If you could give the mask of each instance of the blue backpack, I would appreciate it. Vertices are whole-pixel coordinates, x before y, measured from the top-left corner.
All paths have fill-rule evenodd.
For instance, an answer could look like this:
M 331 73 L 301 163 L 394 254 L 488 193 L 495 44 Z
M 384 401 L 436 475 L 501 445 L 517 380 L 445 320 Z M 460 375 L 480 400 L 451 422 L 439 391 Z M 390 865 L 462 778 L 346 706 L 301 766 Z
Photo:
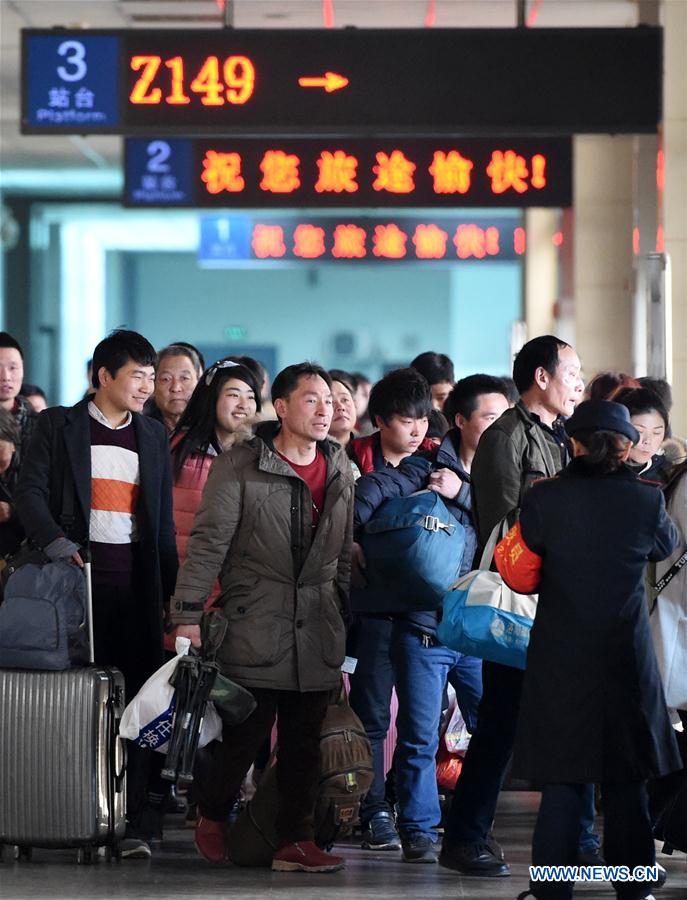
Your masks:
M 399 613 L 436 610 L 441 607 L 442 597 L 458 578 L 464 552 L 466 536 L 464 527 L 449 511 L 441 497 L 435 492 L 425 490 L 406 497 L 393 498 L 384 502 L 365 525 L 360 540 L 366 560 L 365 576 L 369 585 L 363 590 L 356 593 L 355 604 L 359 611 Z
M 0 668 L 15 668 L 41 670 L 65 670 L 71 667 L 89 665 L 88 631 L 86 616 L 86 579 L 83 571 L 67 560 L 59 560 L 42 565 L 28 563 L 18 568 L 7 581 L 4 601 L 0 607 Z

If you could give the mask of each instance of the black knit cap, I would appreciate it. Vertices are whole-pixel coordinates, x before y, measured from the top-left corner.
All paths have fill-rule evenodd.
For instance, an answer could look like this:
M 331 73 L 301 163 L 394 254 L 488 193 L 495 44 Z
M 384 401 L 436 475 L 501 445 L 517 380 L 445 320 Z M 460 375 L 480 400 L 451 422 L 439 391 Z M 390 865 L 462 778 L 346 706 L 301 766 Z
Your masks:
M 589 400 L 581 403 L 570 418 L 565 423 L 565 429 L 568 435 L 573 436 L 580 431 L 607 431 L 621 434 L 631 440 L 633 444 L 639 443 L 640 435 L 631 422 L 629 411 L 621 404 L 606 400 Z

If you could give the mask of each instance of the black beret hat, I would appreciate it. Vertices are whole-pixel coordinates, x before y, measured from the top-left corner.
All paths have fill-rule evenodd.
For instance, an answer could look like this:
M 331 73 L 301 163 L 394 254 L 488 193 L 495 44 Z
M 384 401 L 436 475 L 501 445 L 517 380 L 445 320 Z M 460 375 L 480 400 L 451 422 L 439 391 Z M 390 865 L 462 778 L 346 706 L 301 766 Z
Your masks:
M 636 444 L 640 438 L 639 433 L 631 423 L 629 411 L 621 404 L 606 400 L 589 400 L 581 403 L 570 418 L 565 423 L 565 429 L 568 435 L 574 436 L 576 432 L 585 430 L 594 431 L 606 431 L 618 433 L 626 437 Z

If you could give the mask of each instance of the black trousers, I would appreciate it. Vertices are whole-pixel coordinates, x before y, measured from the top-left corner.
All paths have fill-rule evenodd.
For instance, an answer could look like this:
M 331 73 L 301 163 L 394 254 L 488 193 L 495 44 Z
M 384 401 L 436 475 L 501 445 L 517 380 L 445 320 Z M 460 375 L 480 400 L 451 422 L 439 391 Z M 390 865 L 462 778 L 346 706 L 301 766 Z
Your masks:
M 606 864 L 612 866 L 626 866 L 631 870 L 638 866 L 652 866 L 655 862 L 655 851 L 645 782 L 602 783 L 602 801 L 604 817 L 604 832 L 603 853 Z M 532 851 L 532 864 L 540 866 L 577 865 L 580 817 L 583 807 L 586 785 L 576 784 L 548 784 L 543 787 L 540 807 L 533 836 Z M 574 882 L 530 882 L 530 889 L 539 900 L 555 900 L 572 897 Z M 617 896 L 623 900 L 635 900 L 650 894 L 650 884 L 613 882 Z
M 328 704 L 329 691 L 305 693 L 251 688 L 258 706 L 245 722 L 238 726 L 224 726 L 222 742 L 214 742 L 199 755 L 194 773 L 201 815 L 213 821 L 226 821 L 244 776 L 255 759 L 265 739 L 269 737 L 276 715 L 278 728 L 277 780 L 279 796 L 276 830 L 281 846 L 294 842 L 312 840 L 314 835 L 314 808 L 316 800 L 320 760 L 319 735 Z
M 130 585 L 118 585 L 104 584 L 94 580 L 93 593 L 94 655 L 96 665 L 117 667 L 124 675 L 127 702 L 132 699 L 146 680 L 161 665 L 161 649 L 153 646 L 148 620 L 149 616 L 145 595 L 134 579 Z
M 129 585 L 115 585 L 94 581 L 93 595 L 94 656 L 96 665 L 117 667 L 124 674 L 126 702 L 130 701 L 160 664 L 159 654 L 153 646 L 149 630 L 145 596 L 135 580 Z M 163 754 L 138 746 L 132 741 L 127 741 L 127 818 L 131 824 L 137 821 L 149 796 L 155 797 L 155 805 L 161 805 L 169 789 L 169 782 L 162 779 L 160 774 L 165 758 Z
M 483 693 L 477 716 L 477 724 L 471 738 L 445 826 L 445 845 L 450 846 L 460 843 L 479 843 L 490 833 L 502 784 L 513 750 L 524 671 L 490 662 L 484 662 L 482 669 Z

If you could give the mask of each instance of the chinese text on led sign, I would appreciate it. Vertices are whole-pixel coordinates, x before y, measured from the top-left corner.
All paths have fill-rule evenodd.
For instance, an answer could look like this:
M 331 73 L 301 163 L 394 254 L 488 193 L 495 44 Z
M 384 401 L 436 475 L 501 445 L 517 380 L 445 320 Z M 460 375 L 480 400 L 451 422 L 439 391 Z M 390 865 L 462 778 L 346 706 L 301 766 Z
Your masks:
M 212 255 L 216 258 L 285 261 L 311 260 L 330 261 L 442 261 L 447 262 L 515 259 L 525 251 L 524 230 L 512 220 L 471 221 L 441 217 L 434 221 L 419 220 L 402 217 L 394 220 L 301 218 L 283 219 L 218 216 Z M 245 242 L 242 256 L 237 250 L 237 234 L 242 235 Z
M 482 205 L 486 206 L 569 205 L 571 197 L 571 152 L 569 139 L 513 140 L 495 138 L 490 140 L 462 139 L 451 143 L 417 139 L 402 142 L 383 140 L 329 142 L 288 140 L 274 141 L 213 139 L 153 141 L 127 140 L 127 202 L 131 205 L 146 205 L 146 192 L 159 201 L 163 180 L 169 189 L 175 172 L 191 187 L 186 202 L 175 205 L 200 206 L 449 206 Z M 166 171 L 154 170 L 162 144 L 169 149 Z M 184 167 L 175 167 L 175 158 L 183 149 Z

